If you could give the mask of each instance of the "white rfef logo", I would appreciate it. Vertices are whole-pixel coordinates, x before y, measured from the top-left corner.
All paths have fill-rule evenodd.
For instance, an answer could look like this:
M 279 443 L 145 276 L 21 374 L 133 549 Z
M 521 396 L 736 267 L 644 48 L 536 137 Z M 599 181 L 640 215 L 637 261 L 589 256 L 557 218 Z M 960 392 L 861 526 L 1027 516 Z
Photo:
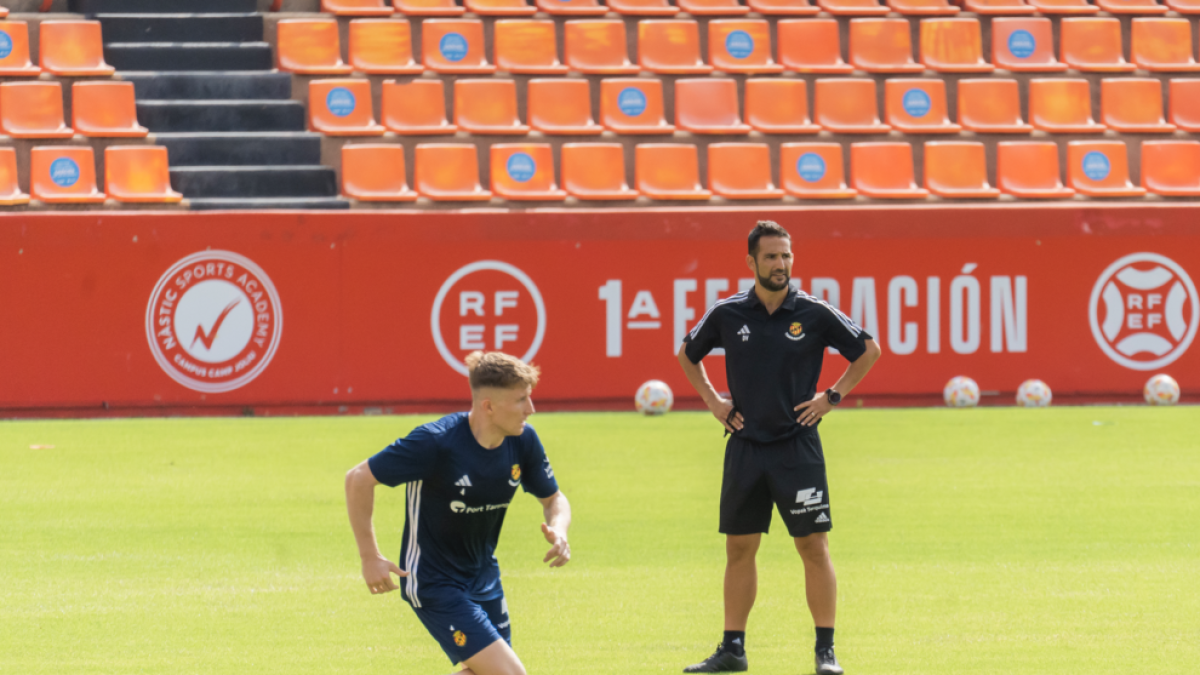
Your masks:
M 1182 267 L 1167 257 L 1153 253 L 1136 253 L 1121 258 L 1105 269 L 1094 286 L 1089 303 L 1089 320 L 1092 333 L 1097 343 L 1108 357 L 1120 365 L 1135 370 L 1150 370 L 1160 368 L 1175 361 L 1186 351 L 1195 336 L 1200 319 L 1200 304 L 1194 284 Z
M 261 268 L 244 256 L 226 251 L 204 251 L 188 256 L 174 264 L 159 280 L 151 295 L 146 314 L 146 332 L 151 351 L 158 363 L 171 378 L 189 389 L 209 393 L 227 392 L 240 388 L 257 377 L 272 360 L 280 339 L 282 322 L 280 301 L 274 285 Z
M 529 276 L 513 265 L 499 261 L 485 260 L 469 264 L 454 272 L 441 286 L 434 301 L 431 314 L 431 330 L 436 347 L 446 363 L 459 373 L 467 375 L 468 371 L 463 361 L 466 355 L 475 350 L 503 351 L 520 355 L 523 361 L 529 362 L 539 350 L 545 333 L 546 311 L 541 294 Z

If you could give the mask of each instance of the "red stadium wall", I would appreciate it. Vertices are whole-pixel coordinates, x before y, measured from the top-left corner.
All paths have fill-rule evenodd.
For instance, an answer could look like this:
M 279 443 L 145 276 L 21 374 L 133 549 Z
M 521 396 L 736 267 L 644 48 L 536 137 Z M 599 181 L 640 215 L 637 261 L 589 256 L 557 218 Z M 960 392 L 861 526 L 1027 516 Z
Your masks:
M 884 358 L 856 394 L 870 404 L 899 400 L 933 400 L 951 375 L 970 374 L 985 391 L 1011 392 L 1028 376 L 1047 380 L 1059 398 L 1131 400 L 1152 372 L 1170 372 L 1187 392 L 1200 388 L 1200 347 L 1191 344 L 1200 318 L 1193 279 L 1200 273 L 1200 206 L 1063 206 L 1018 205 L 754 210 L 737 209 L 492 212 L 227 213 L 221 214 L 87 213 L 15 214 L 0 219 L 0 410 L 4 415 L 264 410 L 321 406 L 354 411 L 372 407 L 403 409 L 455 406 L 466 398 L 461 359 L 471 348 L 495 348 L 530 357 L 545 370 L 536 401 L 574 407 L 627 406 L 637 385 L 650 377 L 666 380 L 683 400 L 692 393 L 673 358 L 680 334 L 695 323 L 713 299 L 733 293 L 750 274 L 743 263 L 745 235 L 757 218 L 775 219 L 793 232 L 797 277 L 803 289 L 826 298 L 865 324 L 883 346 Z M 828 357 L 825 380 L 830 383 L 845 367 L 839 356 Z M 723 386 L 723 358 L 706 361 L 718 387 Z

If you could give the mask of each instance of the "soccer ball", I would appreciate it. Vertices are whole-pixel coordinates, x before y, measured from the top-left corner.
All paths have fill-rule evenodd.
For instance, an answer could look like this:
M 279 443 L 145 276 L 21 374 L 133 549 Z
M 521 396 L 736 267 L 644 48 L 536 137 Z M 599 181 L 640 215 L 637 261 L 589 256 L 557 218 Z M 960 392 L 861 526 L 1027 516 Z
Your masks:
M 646 415 L 661 415 L 669 412 L 673 404 L 673 393 L 667 384 L 658 380 L 651 380 L 642 384 L 638 389 L 635 395 L 635 406 L 638 411 Z
M 956 376 L 946 384 L 943 394 L 946 405 L 952 407 L 973 407 L 978 404 L 980 397 L 980 391 L 976 382 L 971 378 L 964 376 Z
M 1149 405 L 1172 405 L 1178 402 L 1181 393 L 1180 388 L 1176 380 L 1167 374 L 1156 374 L 1148 380 L 1143 389 L 1144 398 Z
M 1046 383 L 1037 379 L 1030 379 L 1021 383 L 1016 394 L 1016 402 L 1018 406 L 1025 407 L 1044 407 L 1049 406 L 1052 400 L 1052 392 Z

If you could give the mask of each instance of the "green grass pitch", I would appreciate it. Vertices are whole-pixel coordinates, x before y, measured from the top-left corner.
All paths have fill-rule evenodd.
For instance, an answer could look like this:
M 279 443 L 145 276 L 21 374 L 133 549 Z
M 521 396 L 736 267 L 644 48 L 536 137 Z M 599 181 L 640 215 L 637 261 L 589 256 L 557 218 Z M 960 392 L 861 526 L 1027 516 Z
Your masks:
M 0 422 L 0 674 L 445 674 L 452 668 L 397 593 L 374 598 L 365 590 L 344 510 L 342 483 L 345 470 L 429 417 L 399 417 Z M 823 426 L 836 525 L 830 539 L 840 582 L 838 654 L 850 675 L 1193 673 L 1200 663 L 1200 408 L 1087 408 L 838 411 Z M 559 571 L 544 568 L 537 501 L 522 492 L 510 510 L 499 550 L 514 625 L 514 645 L 532 674 L 673 673 L 707 655 L 720 638 L 723 544 L 716 523 L 723 442 L 719 426 L 707 414 L 681 413 L 647 419 L 631 414 L 539 414 L 533 418 L 574 508 L 573 562 Z M 811 674 L 812 623 L 803 602 L 802 565 L 777 517 L 759 555 L 760 591 L 747 636 L 752 674 Z M 397 556 L 404 510 L 403 491 L 377 490 L 376 524 L 384 552 Z

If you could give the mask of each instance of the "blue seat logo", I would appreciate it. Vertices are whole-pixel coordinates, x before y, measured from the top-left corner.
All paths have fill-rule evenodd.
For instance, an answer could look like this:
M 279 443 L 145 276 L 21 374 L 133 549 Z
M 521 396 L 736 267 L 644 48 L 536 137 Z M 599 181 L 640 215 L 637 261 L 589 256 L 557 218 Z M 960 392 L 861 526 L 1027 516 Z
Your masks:
M 327 109 L 334 115 L 338 117 L 345 117 L 351 114 L 354 110 L 356 106 L 356 100 L 354 96 L 348 89 L 341 87 L 336 87 L 329 91 L 326 100 Z
M 725 43 L 726 49 L 730 56 L 737 59 L 742 59 L 746 58 L 752 54 L 754 50 L 754 40 L 747 32 L 740 30 L 735 30 L 728 34 Z
M 439 45 L 439 49 L 442 56 L 447 60 L 453 62 L 457 62 L 462 60 L 466 57 L 468 49 L 468 42 L 460 33 L 452 32 L 444 35 L 441 39 Z
M 814 183 L 819 181 L 826 175 L 826 165 L 823 159 L 820 155 L 813 153 L 804 153 L 797 161 L 797 172 L 804 181 Z
M 910 89 L 904 95 L 902 101 L 903 109 L 911 116 L 915 118 L 919 118 L 928 114 L 931 108 L 931 100 L 928 94 L 924 91 L 920 89 Z
M 80 177 L 80 167 L 75 161 L 67 157 L 62 157 L 53 161 L 50 166 L 50 177 L 53 182 L 60 187 L 69 188 L 75 185 L 78 181 Z
M 633 87 L 627 87 L 618 94 L 617 105 L 621 112 L 627 116 L 634 117 L 641 115 L 645 111 L 647 104 L 647 100 L 645 95 L 640 89 Z
M 1091 151 L 1084 155 L 1082 162 L 1082 169 L 1085 175 L 1090 179 L 1094 181 L 1100 181 L 1108 177 L 1111 170 L 1111 166 L 1107 157 L 1104 153 L 1097 151 Z
M 13 47 L 13 43 L 11 38 L 5 31 L 0 31 L 0 59 L 6 58 L 11 54 Z
M 1033 35 L 1029 31 L 1023 30 L 1016 30 L 1010 34 L 1008 41 L 1008 48 L 1010 52 L 1014 57 L 1022 59 L 1030 57 L 1036 49 L 1036 41 Z
M 510 156 L 507 162 L 506 169 L 510 178 L 515 181 L 521 183 L 527 182 L 531 180 L 536 170 L 536 163 L 530 155 L 523 152 L 518 152 Z

